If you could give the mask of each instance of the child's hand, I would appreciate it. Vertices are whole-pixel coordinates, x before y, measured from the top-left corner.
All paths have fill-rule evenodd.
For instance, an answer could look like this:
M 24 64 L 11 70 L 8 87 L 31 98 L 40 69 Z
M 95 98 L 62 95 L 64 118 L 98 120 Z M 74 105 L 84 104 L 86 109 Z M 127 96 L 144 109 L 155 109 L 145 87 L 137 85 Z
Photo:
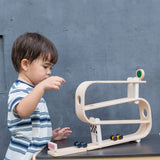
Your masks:
M 63 129 L 59 128 L 53 130 L 53 135 L 52 139 L 55 140 L 60 140 L 68 138 L 65 136 L 69 136 L 72 132 L 69 127 L 64 127 L 66 128 L 61 128 Z
M 49 77 L 46 79 L 42 81 L 37 85 L 41 87 L 45 90 L 43 91 L 45 91 L 53 89 L 58 90 L 59 90 L 62 83 L 66 81 L 61 77 L 57 76 L 52 76 L 50 77 Z

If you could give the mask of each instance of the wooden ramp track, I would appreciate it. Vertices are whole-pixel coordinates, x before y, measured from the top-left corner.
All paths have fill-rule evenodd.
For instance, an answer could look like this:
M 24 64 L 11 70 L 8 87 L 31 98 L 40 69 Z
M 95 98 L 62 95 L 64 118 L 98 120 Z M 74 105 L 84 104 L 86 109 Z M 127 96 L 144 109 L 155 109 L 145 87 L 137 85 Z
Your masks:
M 85 111 L 90 110 L 101 108 L 114 105 L 125 103 L 131 103 L 135 101 L 136 101 L 140 100 L 136 98 L 126 98 L 128 97 L 124 98 L 118 99 L 106 101 L 97 103 L 86 105 L 84 107 Z
M 88 105 L 83 105 L 78 102 L 77 101 L 76 108 L 76 113 L 79 119 L 84 122 L 96 125 L 99 124 L 103 125 L 114 124 L 129 124 L 146 123 L 151 123 L 151 112 L 149 103 L 144 99 L 142 98 L 122 98 L 120 99 L 113 100 L 97 103 L 96 103 Z M 85 111 L 96 109 L 100 108 L 107 107 L 120 104 L 127 103 L 138 102 L 136 101 L 140 102 L 137 104 L 139 105 L 140 119 L 134 120 L 102 120 L 98 122 L 94 122 L 89 119 L 88 118 L 85 113 Z M 146 115 L 143 113 L 146 112 Z
M 62 148 L 55 151 L 48 150 L 48 154 L 49 154 L 55 157 L 71 154 L 97 149 L 106 147 L 114 145 L 128 142 L 133 141 L 140 140 L 148 135 L 151 129 L 152 125 L 151 111 L 149 103 L 144 99 L 142 98 L 124 98 L 97 103 L 86 105 L 85 104 L 85 93 L 87 89 L 91 84 L 98 83 L 132 83 L 133 85 L 139 83 L 146 83 L 146 81 L 87 81 L 82 83 L 77 87 L 75 98 L 75 103 L 76 113 L 79 119 L 84 122 L 93 125 L 103 125 L 124 124 L 139 124 L 139 127 L 136 132 L 128 135 L 123 135 L 123 139 L 115 141 L 108 139 L 104 140 L 103 139 L 101 143 L 95 142 L 97 143 L 89 143 L 87 147 L 85 148 L 78 148 L 74 146 L 72 147 Z M 86 116 L 85 111 L 116 105 L 126 103 L 128 103 L 128 105 L 133 102 L 134 102 L 139 105 L 139 109 L 140 119 L 132 120 L 99 120 L 98 122 L 90 119 Z
M 78 87 L 76 91 L 75 100 L 75 105 L 77 117 L 82 121 L 86 123 L 95 124 L 124 124 L 128 122 L 129 123 L 147 123 L 149 122 L 151 118 L 150 107 L 148 103 L 145 99 L 139 98 L 127 98 L 129 97 L 114 100 L 106 101 L 103 102 L 86 105 L 85 104 L 85 93 L 88 87 L 93 84 L 100 83 L 108 83 L 106 84 L 113 83 L 125 83 L 129 84 L 130 83 L 134 84 L 139 83 L 146 83 L 146 81 L 143 81 L 137 80 L 135 81 L 86 81 L 81 83 Z M 132 120 L 110 121 L 106 121 L 94 122 L 88 119 L 85 113 L 85 111 L 101 108 L 115 105 L 125 103 L 131 103 L 133 102 L 139 102 L 140 116 L 141 117 L 140 120 Z M 144 110 L 146 110 L 147 114 L 147 116 L 144 116 Z

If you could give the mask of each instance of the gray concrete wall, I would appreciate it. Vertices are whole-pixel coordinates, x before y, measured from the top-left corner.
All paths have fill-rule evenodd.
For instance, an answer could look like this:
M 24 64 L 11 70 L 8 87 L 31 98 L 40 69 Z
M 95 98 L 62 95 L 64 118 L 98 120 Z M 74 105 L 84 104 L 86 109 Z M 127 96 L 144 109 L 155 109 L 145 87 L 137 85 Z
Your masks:
M 5 153 L 10 139 L 10 135 L 7 128 L 7 94 L 10 87 L 13 82 L 17 78 L 17 74 L 13 68 L 10 56 L 13 42 L 17 37 L 25 32 L 38 32 L 44 35 L 54 42 L 59 52 L 59 60 L 53 69 L 53 75 L 62 76 L 67 82 L 62 86 L 60 91 L 50 91 L 46 92 L 45 97 L 47 102 L 54 128 L 61 127 L 70 126 L 73 132 L 72 136 L 76 137 L 89 135 L 89 125 L 80 121 L 75 114 L 75 92 L 78 85 L 82 82 L 88 80 L 124 80 L 131 76 L 135 76 L 136 69 L 143 68 L 146 74 L 145 79 L 148 84 L 141 84 L 140 89 L 140 97 L 144 97 L 151 105 L 153 121 L 152 134 L 158 134 L 160 130 L 160 120 L 159 116 L 160 110 L 160 62 L 160 0 L 13 0 L 1 0 L 0 3 L 0 102 L 1 106 L 0 110 L 0 159 L 3 159 Z M 126 85 L 104 85 L 100 84 L 89 87 L 86 94 L 86 104 L 124 97 L 127 95 Z M 87 113 L 88 117 L 93 115 L 102 119 L 122 119 L 137 118 L 138 110 L 138 106 L 131 104 L 125 104 L 109 108 L 99 110 Z M 119 133 L 126 134 L 136 130 L 138 125 L 116 125 L 112 126 L 102 126 L 104 136 L 112 134 Z

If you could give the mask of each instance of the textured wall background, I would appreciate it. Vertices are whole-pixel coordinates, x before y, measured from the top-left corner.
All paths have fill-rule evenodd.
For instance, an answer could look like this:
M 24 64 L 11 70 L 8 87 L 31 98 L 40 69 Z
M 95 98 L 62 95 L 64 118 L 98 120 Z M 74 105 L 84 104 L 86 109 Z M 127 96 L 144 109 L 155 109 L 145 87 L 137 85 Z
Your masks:
M 0 110 L 0 159 L 3 159 L 5 153 L 9 142 L 10 136 L 7 127 L 7 94 L 10 87 L 13 82 L 17 78 L 17 74 L 13 69 L 10 55 L 13 42 L 17 37 L 25 32 L 38 32 L 44 35 L 54 42 L 59 52 L 59 60 L 53 69 L 53 74 L 60 76 L 66 79 L 66 83 L 62 86 L 60 91 L 50 91 L 46 92 L 45 96 L 53 123 L 53 128 L 60 127 L 70 126 L 73 132 L 72 136 L 84 136 L 89 135 L 89 126 L 80 121 L 75 114 L 75 102 L 74 98 L 76 89 L 81 82 L 88 80 L 124 80 L 131 76 L 135 76 L 136 69 L 143 68 L 146 74 L 145 79 L 148 84 L 141 84 L 140 89 L 140 96 L 145 98 L 151 105 L 153 121 L 152 134 L 158 134 L 160 130 L 160 120 L 159 116 L 160 110 L 160 62 L 160 0 L 66 0 L 14 0 L 0 0 L 0 102 L 1 106 Z M 89 87 L 86 94 L 86 104 L 118 98 L 125 97 L 127 93 L 127 89 L 126 85 L 121 85 L 117 84 L 105 85 L 100 84 Z M 115 107 L 97 110 L 87 113 L 89 117 L 93 115 L 102 119 L 122 119 L 137 118 L 138 106 L 131 104 L 129 105 L 125 104 Z M 112 126 L 102 126 L 104 136 L 117 133 L 125 134 L 136 131 L 137 125 L 116 125 Z

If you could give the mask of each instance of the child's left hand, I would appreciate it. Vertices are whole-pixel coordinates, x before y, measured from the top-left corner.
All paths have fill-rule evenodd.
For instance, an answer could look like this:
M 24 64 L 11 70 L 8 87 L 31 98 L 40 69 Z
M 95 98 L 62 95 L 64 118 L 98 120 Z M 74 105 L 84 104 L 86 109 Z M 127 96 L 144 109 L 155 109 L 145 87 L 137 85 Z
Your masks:
M 52 133 L 53 135 L 52 139 L 55 140 L 60 140 L 68 138 L 65 136 L 69 136 L 72 132 L 69 127 L 67 127 L 63 128 L 62 129 L 60 128 L 54 129 Z

